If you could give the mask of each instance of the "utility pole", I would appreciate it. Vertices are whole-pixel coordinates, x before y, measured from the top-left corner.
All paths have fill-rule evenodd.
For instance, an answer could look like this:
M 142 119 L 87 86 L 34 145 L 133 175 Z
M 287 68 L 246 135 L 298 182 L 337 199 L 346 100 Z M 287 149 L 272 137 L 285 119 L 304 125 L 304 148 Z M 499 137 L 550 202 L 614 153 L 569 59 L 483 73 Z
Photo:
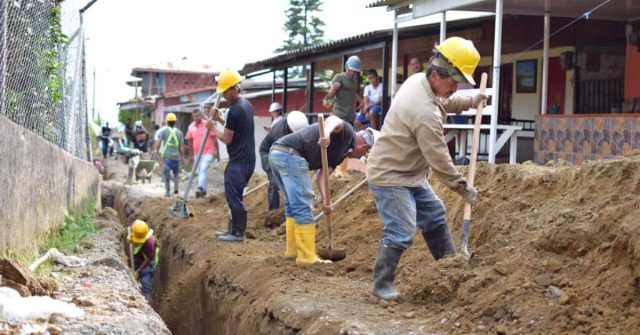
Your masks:
M 92 119 L 95 120 L 95 106 L 96 102 L 95 102 L 96 84 L 96 70 L 94 65 L 93 74 L 93 90 L 92 97 L 93 95 L 92 102 Z

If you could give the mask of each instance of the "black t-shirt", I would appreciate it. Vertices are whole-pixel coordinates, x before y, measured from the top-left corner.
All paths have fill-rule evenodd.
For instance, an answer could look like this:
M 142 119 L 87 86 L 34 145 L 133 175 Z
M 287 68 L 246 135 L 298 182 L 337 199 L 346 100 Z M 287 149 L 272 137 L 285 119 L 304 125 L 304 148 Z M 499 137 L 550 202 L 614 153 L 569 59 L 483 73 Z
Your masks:
M 101 134 L 103 140 L 106 140 L 110 138 L 112 130 L 111 129 L 111 128 L 104 126 L 101 130 L 102 134 L 102 136 Z
M 273 143 L 279 139 L 287 135 L 292 133 L 288 126 L 285 115 L 280 120 L 273 125 L 271 129 L 261 143 L 259 150 L 260 153 L 268 153 Z
M 234 131 L 233 140 L 227 147 L 230 162 L 242 162 L 255 161 L 255 147 L 254 124 L 254 113 L 253 108 L 249 101 L 242 97 L 238 97 L 231 105 L 227 117 L 225 127 Z
M 322 167 L 321 148 L 318 143 L 319 139 L 319 127 L 317 123 L 284 137 L 274 143 L 276 144 L 283 145 L 294 149 L 300 153 L 302 157 L 306 159 L 309 164 L 309 170 L 317 170 Z M 327 149 L 328 165 L 333 168 L 340 164 L 348 154 L 352 151 L 354 139 L 356 134 L 355 129 L 348 123 L 343 121 L 343 130 L 339 133 L 331 133 L 330 138 L 330 143 Z

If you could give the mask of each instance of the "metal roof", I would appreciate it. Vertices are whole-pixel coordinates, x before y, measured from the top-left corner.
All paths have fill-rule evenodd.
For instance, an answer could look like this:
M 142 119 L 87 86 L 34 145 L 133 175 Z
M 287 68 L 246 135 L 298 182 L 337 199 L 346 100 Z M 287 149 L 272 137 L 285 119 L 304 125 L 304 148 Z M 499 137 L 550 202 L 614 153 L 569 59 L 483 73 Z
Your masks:
M 382 31 L 372 31 L 338 40 L 312 46 L 302 48 L 275 56 L 261 61 L 245 64 L 243 68 L 240 72 L 246 74 L 272 67 L 273 65 L 286 64 L 294 62 L 302 56 L 304 58 L 311 54 L 317 55 L 334 53 L 335 50 L 345 46 L 352 46 L 356 43 L 363 43 L 373 38 L 379 38 L 391 34 L 391 30 L 384 30 Z
M 621 21 L 634 20 L 640 18 L 640 1 L 620 0 L 558 0 L 554 1 L 544 0 L 503 0 L 503 10 L 505 14 L 543 16 L 547 10 L 552 16 L 561 17 L 581 17 Z M 367 5 L 366 8 L 387 6 L 389 10 L 399 7 L 412 5 L 413 12 L 416 17 L 425 16 L 450 10 L 495 12 L 496 0 L 450 0 L 446 1 L 438 0 L 377 0 Z
M 385 42 L 391 42 L 392 34 L 392 29 L 388 29 L 368 32 L 338 40 L 303 48 L 259 61 L 245 64 L 243 69 L 239 71 L 243 74 L 248 74 L 259 71 L 279 69 L 290 66 L 306 64 L 313 60 L 333 57 L 345 54 L 358 52 L 382 47 Z M 421 36 L 425 34 L 439 31 L 439 23 L 399 28 L 399 35 L 400 39 Z M 448 28 L 451 32 L 457 29 L 462 29 L 486 20 L 486 17 L 480 17 L 448 22 Z
M 377 0 L 368 4 L 365 8 L 380 7 L 387 6 L 391 7 L 395 7 L 400 4 L 405 3 L 403 4 L 408 5 L 412 3 L 414 1 L 400 0 Z

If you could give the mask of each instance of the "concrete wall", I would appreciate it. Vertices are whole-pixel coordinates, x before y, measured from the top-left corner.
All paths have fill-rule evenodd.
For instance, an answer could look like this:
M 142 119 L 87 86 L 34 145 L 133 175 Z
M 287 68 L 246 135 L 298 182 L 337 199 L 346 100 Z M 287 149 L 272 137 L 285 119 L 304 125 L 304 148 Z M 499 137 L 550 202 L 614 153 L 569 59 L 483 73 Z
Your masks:
M 37 242 L 49 231 L 64 222 L 66 209 L 73 215 L 82 213 L 89 201 L 97 198 L 100 184 L 99 176 L 91 163 L 78 159 L 30 131 L 23 129 L 0 114 L 0 254 L 22 250 L 34 250 L 37 246 Z

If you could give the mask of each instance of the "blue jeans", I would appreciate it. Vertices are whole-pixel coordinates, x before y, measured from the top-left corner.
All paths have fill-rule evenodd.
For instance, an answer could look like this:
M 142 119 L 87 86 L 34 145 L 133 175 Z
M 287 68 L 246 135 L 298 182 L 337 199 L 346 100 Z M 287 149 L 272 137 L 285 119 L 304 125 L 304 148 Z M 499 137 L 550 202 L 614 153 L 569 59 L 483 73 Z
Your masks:
M 284 195 L 285 203 L 285 213 L 286 217 L 294 217 L 296 224 L 313 224 L 313 201 L 314 197 L 308 163 L 303 157 L 280 151 L 272 150 L 269 155 L 269 160 L 275 177 Z
M 272 170 L 269 161 L 269 153 L 260 153 L 261 159 L 261 165 L 263 169 L 267 175 L 269 181 L 268 190 L 268 196 L 269 210 L 277 209 L 280 208 L 280 204 L 279 189 L 278 183 Z
M 154 272 L 154 262 L 152 262 L 140 273 L 139 280 L 142 285 L 142 292 L 148 302 L 151 302 L 152 292 L 152 280 Z M 135 269 L 139 268 L 142 264 L 142 261 L 135 261 Z
M 199 162 L 198 171 L 198 187 L 203 190 L 206 191 L 207 180 L 208 174 L 207 175 L 208 168 L 210 164 L 213 160 L 213 154 L 202 154 L 200 164 Z M 194 163 L 197 159 L 197 156 L 194 157 Z
M 245 162 L 229 162 L 224 173 L 224 181 L 225 195 L 229 208 L 232 213 L 242 212 L 246 213 L 247 211 L 243 203 L 243 197 L 244 189 L 247 185 L 253 173 L 255 166 L 255 160 Z
M 101 139 L 102 149 L 103 156 L 106 160 L 108 154 L 109 146 L 109 140 L 107 139 Z
M 420 228 L 423 234 L 429 234 L 429 232 L 447 225 L 445 206 L 427 182 L 421 187 L 387 186 L 380 186 L 369 183 L 369 187 L 374 198 L 377 210 L 383 222 L 382 244 L 403 250 L 405 250 L 412 244 L 416 231 L 416 225 Z

